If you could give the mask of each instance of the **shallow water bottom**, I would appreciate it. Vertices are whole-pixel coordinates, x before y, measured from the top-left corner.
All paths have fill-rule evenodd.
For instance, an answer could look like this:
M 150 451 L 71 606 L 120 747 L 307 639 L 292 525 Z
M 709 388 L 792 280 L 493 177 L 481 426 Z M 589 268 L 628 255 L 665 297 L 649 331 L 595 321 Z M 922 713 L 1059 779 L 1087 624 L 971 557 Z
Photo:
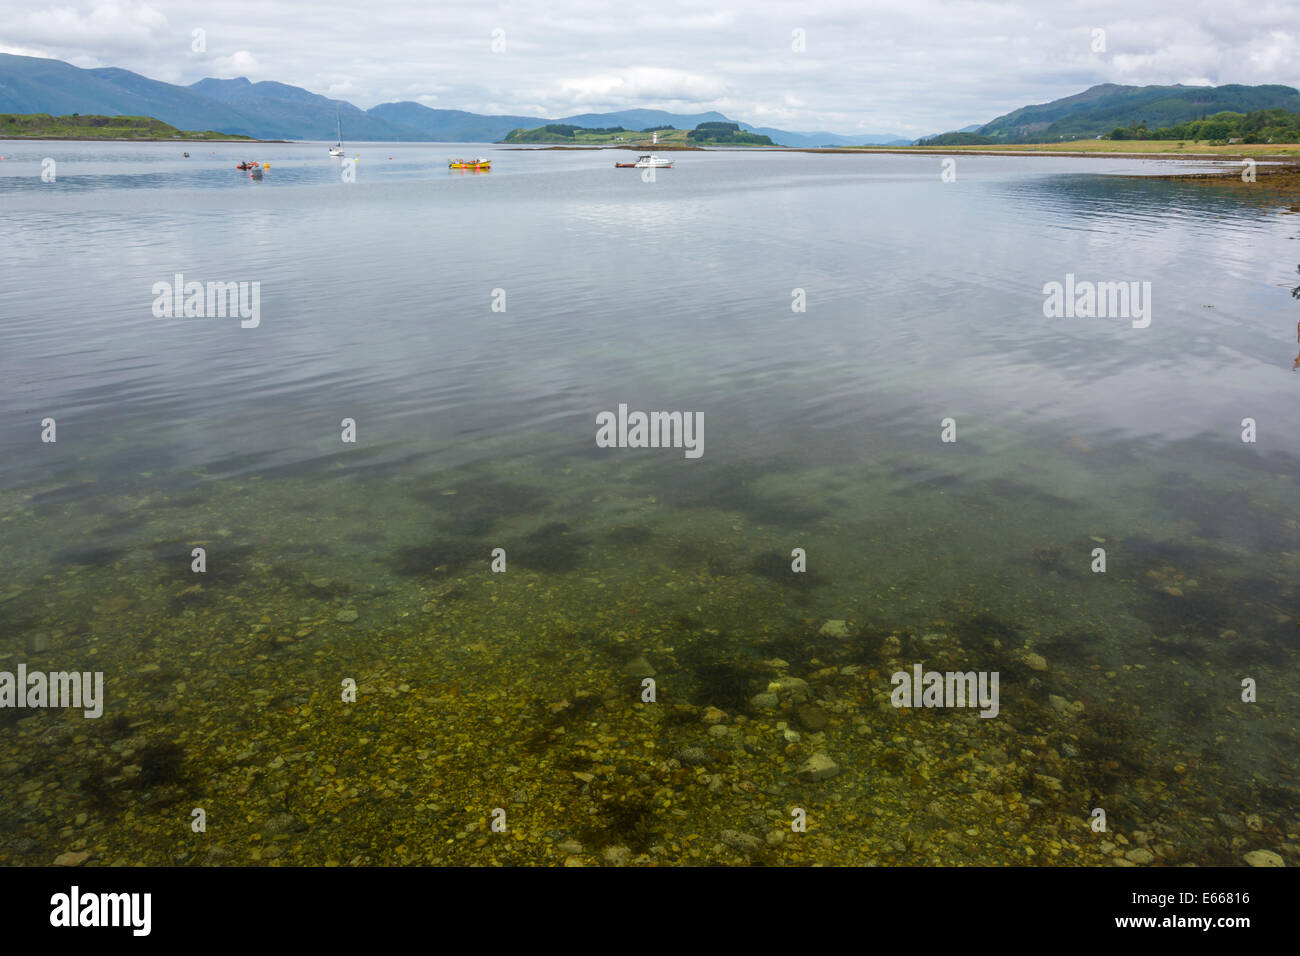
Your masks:
M 1043 435 L 959 459 L 935 440 L 878 460 L 870 435 L 829 436 L 811 468 L 792 455 L 691 462 L 622 449 L 575 458 L 539 452 L 452 470 L 371 474 L 359 458 L 338 473 L 123 480 L 100 489 L 91 474 L 71 494 L 10 493 L 2 526 L 17 566 L 51 570 L 11 581 L 0 601 L 5 667 L 104 670 L 108 701 L 99 720 L 70 711 L 2 710 L 0 765 L 16 795 L 0 813 L 0 863 L 43 864 L 72 851 L 93 864 L 1018 864 L 1236 864 L 1249 849 L 1295 847 L 1297 706 L 1286 677 L 1295 665 L 1294 583 L 1300 563 L 1300 525 L 1288 509 L 1290 465 L 1259 456 L 1234 459 L 1205 444 L 1094 447 L 1065 438 L 1045 457 Z M 924 670 L 999 672 L 999 715 L 985 720 L 972 708 L 895 708 L 891 675 Z M 1241 700 L 1245 677 L 1261 688 L 1256 703 Z M 206 550 L 206 571 L 192 571 L 193 548 Z M 1106 550 L 1106 572 L 1093 572 L 1096 548 Z M 505 571 L 492 571 L 494 548 L 504 549 Z M 792 571 L 795 548 L 806 554 L 806 571 Z

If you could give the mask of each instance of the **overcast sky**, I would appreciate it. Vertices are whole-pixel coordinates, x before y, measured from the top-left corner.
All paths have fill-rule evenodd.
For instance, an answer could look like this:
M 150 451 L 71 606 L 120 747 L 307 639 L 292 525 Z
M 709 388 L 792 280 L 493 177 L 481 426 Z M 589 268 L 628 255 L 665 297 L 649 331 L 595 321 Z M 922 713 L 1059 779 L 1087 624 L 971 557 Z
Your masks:
M 582 112 L 647 107 L 693 112 L 712 109 L 754 125 L 845 133 L 892 132 L 911 137 L 981 123 L 1026 104 L 1046 102 L 1098 83 L 1149 84 L 1300 83 L 1300 1 L 1292 0 L 1026 0 L 1019 2 L 969 2 L 965 0 L 808 0 L 799 3 L 727 0 L 557 0 L 504 3 L 434 0 L 224 0 L 218 3 L 129 0 L 0 0 L 0 52 L 53 56 L 83 67 L 118 66 L 169 82 L 188 83 L 207 76 L 283 81 L 368 108 L 385 101 L 414 100 L 431 107 L 557 117 Z M 192 52 L 194 29 L 205 30 L 206 52 Z M 1095 30 L 1105 30 L 1105 52 L 1094 52 Z M 805 49 L 795 50 L 795 31 L 803 31 Z

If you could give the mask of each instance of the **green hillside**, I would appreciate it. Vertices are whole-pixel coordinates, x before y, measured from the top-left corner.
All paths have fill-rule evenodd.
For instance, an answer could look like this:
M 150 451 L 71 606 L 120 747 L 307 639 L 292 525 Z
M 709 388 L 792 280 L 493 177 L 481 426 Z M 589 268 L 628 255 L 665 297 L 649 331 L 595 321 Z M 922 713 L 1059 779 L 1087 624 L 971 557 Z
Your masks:
M 765 135 L 742 131 L 737 123 L 725 122 L 703 122 L 686 134 L 688 141 L 699 144 L 714 144 L 771 146 L 775 145 L 769 136 Z
M 533 129 L 514 129 L 501 142 L 511 144 L 594 145 L 650 145 L 657 131 L 659 145 L 687 146 L 686 131 L 665 127 L 643 130 L 628 130 L 621 127 L 589 128 L 566 124 L 550 124 Z
M 1277 109 L 1300 113 L 1300 91 L 1288 86 L 1276 85 L 1254 86 L 1228 85 L 1217 87 L 1157 86 L 1138 87 L 1104 84 L 1075 95 L 1044 104 L 1024 107 L 997 118 L 979 129 L 978 133 L 998 143 L 1039 143 L 1107 136 L 1118 128 L 1166 128 L 1194 121 L 1224 111 L 1243 113 Z
M 1300 114 L 1282 109 L 1269 109 L 1246 113 L 1223 111 L 1198 120 L 1167 127 L 1151 128 L 1144 124 L 1117 127 L 1106 137 L 1113 140 L 1174 140 L 1223 144 L 1237 141 L 1248 144 L 1300 143 Z
M 42 138 L 49 139 L 225 140 L 249 140 L 250 138 L 211 131 L 199 132 L 184 131 L 151 117 L 127 116 L 81 115 L 57 116 L 39 114 L 0 114 L 0 139 Z
M 990 137 L 971 132 L 951 132 L 924 139 L 918 140 L 916 145 L 923 147 L 968 146 L 991 145 L 997 142 Z

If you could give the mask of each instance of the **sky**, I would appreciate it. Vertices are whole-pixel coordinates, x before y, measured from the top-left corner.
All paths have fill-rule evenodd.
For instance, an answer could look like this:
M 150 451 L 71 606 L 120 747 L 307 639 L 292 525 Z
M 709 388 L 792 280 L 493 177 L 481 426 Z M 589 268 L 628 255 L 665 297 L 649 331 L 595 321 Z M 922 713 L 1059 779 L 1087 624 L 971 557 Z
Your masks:
M 714 110 L 750 124 L 791 130 L 919 136 L 983 123 L 1021 106 L 1051 101 L 1100 83 L 1209 85 L 1278 83 L 1300 87 L 1300 0 L 1024 0 L 1015 3 L 966 0 L 808 0 L 801 2 L 679 0 L 556 0 L 504 3 L 433 0 L 242 0 L 166 2 L 162 0 L 0 0 L 0 52 L 55 57 L 82 67 L 119 66 L 163 81 L 187 84 L 208 76 L 281 81 L 367 108 L 386 101 L 411 100 L 436 108 L 555 117 L 638 107 L 684 112 Z

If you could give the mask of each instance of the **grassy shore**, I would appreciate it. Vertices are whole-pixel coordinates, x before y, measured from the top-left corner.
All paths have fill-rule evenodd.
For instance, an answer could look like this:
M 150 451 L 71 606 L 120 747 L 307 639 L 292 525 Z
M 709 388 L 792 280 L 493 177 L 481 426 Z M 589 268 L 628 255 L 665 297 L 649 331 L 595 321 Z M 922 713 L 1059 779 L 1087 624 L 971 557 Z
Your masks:
M 88 115 L 53 116 L 49 114 L 0 114 L 0 139 L 92 140 L 175 141 L 233 141 L 254 142 L 253 138 L 211 131 L 183 131 L 152 117 Z
M 867 146 L 838 149 L 807 150 L 818 152 L 887 152 L 949 155 L 959 153 L 998 155 L 1113 156 L 1118 157 L 1185 158 L 1300 158 L 1300 144 L 1249 144 L 1211 145 L 1207 142 L 1147 141 L 1077 140 L 1059 143 L 932 147 L 887 147 Z

